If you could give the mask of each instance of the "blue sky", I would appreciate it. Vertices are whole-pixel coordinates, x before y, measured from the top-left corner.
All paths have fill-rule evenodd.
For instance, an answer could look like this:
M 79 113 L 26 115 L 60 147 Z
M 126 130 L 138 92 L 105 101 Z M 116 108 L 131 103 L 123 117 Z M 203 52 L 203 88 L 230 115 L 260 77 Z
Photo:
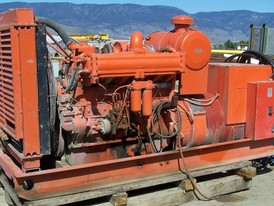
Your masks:
M 21 0 L 16 1 L 29 2 L 69 2 L 81 4 L 82 3 L 95 3 L 99 4 L 120 3 L 132 3 L 144 5 L 162 5 L 173 6 L 181 9 L 187 12 L 191 13 L 195 13 L 205 11 L 216 11 L 239 10 L 249 10 L 259 12 L 269 12 L 274 13 L 274 0 L 137 0 L 133 1 L 125 0 L 73 0 L 75 1 L 69 0 L 25 0 L 27 1 Z M 1 0 L 0 3 L 9 2 L 15 2 L 13 1 L 9 1 Z

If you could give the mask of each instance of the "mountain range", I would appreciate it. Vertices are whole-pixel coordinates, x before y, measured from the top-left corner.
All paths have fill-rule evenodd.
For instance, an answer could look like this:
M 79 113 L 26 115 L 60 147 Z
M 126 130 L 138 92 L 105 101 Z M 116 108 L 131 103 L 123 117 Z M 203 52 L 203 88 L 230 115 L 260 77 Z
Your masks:
M 9 9 L 20 8 L 33 8 L 35 15 L 49 18 L 56 21 L 61 24 L 64 25 L 69 34 L 82 34 L 91 33 L 96 34 L 101 33 L 105 33 L 109 34 L 111 38 L 122 39 L 128 39 L 130 35 L 133 31 L 141 31 L 145 36 L 154 31 L 165 30 L 170 30 L 174 27 L 169 20 L 176 15 L 188 15 L 192 17 L 198 29 L 207 34 L 213 43 L 222 43 L 228 40 L 234 41 L 249 40 L 250 25 L 253 24 L 260 28 L 264 23 L 270 27 L 274 28 L 274 13 L 261 13 L 243 10 L 233 11 L 209 12 L 200 12 L 195 14 L 191 14 L 183 10 L 174 7 L 164 6 L 145 6 L 134 4 L 84 4 L 62 3 L 35 3 L 14 2 L 10 3 L 0 3 L 0 13 Z

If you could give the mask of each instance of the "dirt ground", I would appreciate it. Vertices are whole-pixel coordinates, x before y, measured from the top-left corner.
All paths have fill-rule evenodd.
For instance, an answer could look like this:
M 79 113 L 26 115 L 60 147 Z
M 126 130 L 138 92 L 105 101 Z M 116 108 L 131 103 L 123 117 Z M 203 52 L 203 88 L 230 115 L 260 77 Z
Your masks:
M 200 201 L 196 200 L 183 204 L 183 206 L 273 206 L 274 204 L 274 166 L 269 166 L 261 171 L 257 171 L 257 175 L 252 179 L 252 187 L 248 190 L 238 192 L 226 195 L 220 196 L 218 199 L 209 201 Z
M 261 206 L 259 205 L 268 206 L 274 206 L 274 166 L 268 166 L 267 168 L 261 171 L 258 171 L 256 177 L 253 178 L 252 183 L 252 187 L 248 190 L 238 192 L 231 194 L 221 196 L 216 200 L 206 201 L 202 201 L 194 200 L 190 202 L 184 204 L 181 206 L 239 206 Z M 4 193 L 2 188 L 0 188 L 0 206 L 7 206 L 5 200 Z

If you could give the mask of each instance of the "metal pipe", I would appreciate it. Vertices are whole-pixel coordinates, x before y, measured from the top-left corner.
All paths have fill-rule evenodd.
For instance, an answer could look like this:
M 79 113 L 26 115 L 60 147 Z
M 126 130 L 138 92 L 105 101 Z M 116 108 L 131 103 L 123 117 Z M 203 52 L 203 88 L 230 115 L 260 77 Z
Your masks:
M 62 55 L 65 56 L 66 54 L 67 57 L 71 57 L 70 56 L 67 52 L 56 40 L 47 30 L 46 32 L 47 34 L 53 41 L 61 50 L 65 55 Z M 53 46 L 52 48 L 54 49 L 58 52 Z M 49 43 L 48 44 L 51 46 Z

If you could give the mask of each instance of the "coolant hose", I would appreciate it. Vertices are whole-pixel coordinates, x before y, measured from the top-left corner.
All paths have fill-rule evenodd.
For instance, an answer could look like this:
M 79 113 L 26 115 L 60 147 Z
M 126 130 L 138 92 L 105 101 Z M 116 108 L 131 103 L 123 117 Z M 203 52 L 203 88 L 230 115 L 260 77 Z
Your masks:
M 50 28 L 56 31 L 66 45 L 66 46 L 70 45 L 70 44 L 75 41 L 67 34 L 67 33 L 63 28 L 61 25 L 54 21 L 45 17 L 36 17 L 36 19 L 38 22 L 39 23 L 44 24 Z

